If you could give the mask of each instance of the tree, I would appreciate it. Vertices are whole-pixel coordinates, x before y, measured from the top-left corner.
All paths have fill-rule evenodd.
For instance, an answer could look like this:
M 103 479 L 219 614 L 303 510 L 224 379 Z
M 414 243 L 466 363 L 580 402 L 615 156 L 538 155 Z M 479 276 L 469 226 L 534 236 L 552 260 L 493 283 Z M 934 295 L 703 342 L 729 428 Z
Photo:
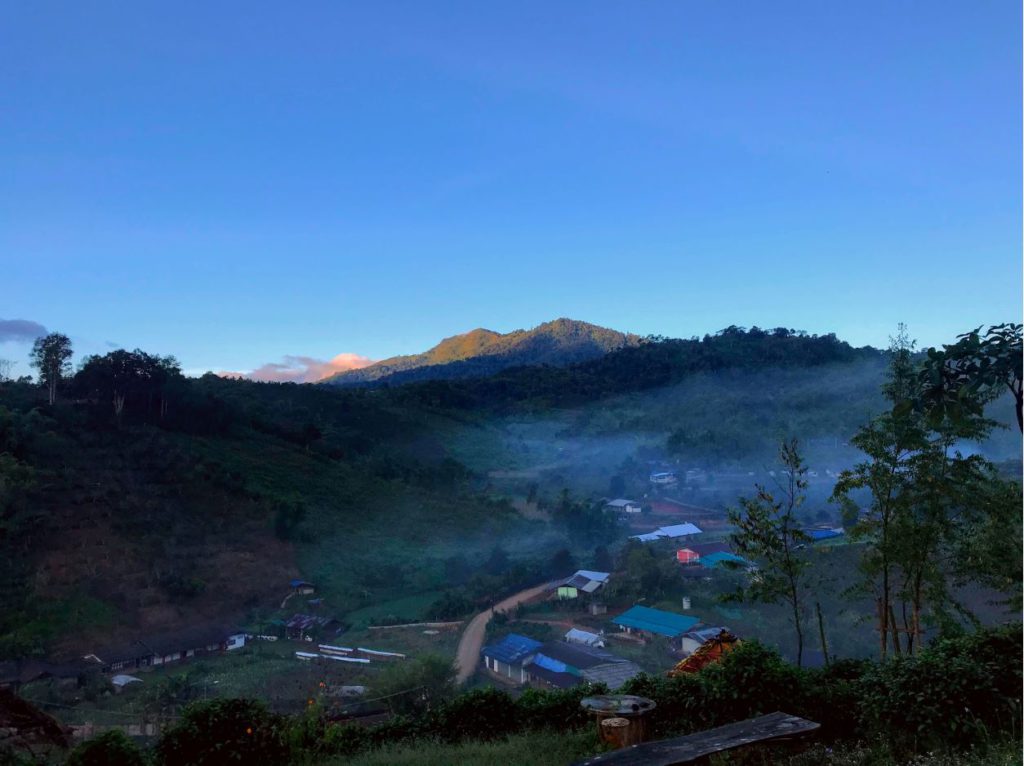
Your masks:
M 30 356 L 32 366 L 36 368 L 39 372 L 40 383 L 47 387 L 50 405 L 54 405 L 57 388 L 61 380 L 69 374 L 71 370 L 70 361 L 73 354 L 71 341 L 66 335 L 59 333 L 51 333 L 35 340 Z
M 407 715 L 419 713 L 434 707 L 454 695 L 456 673 L 453 663 L 447 658 L 432 654 L 426 654 L 417 659 L 391 664 L 382 670 L 373 688 L 375 696 L 382 698 L 392 712 L 397 715 Z
M 592 561 L 592 565 L 596 571 L 607 572 L 611 572 L 614 566 L 614 561 L 607 547 L 603 545 L 600 545 L 595 548 Z
M 563 548 L 555 552 L 549 563 L 549 571 L 552 577 L 561 577 L 566 576 L 575 570 L 576 566 L 575 560 L 571 553 L 568 549 Z
M 1024 432 L 1024 416 L 1022 412 L 1022 324 L 1009 324 L 991 325 L 983 336 L 980 328 L 959 336 L 955 344 L 943 346 L 941 350 L 928 349 L 926 362 L 919 374 L 922 389 L 917 400 L 911 403 L 926 414 L 933 425 L 945 418 L 957 421 L 971 415 L 980 416 L 985 405 L 1007 390 L 1014 396 L 1018 427 Z
M 490 555 L 484 566 L 485 571 L 489 574 L 494 575 L 500 575 L 508 571 L 510 564 L 509 558 L 507 552 L 499 546 L 497 544 L 492 550 Z
M 10 359 L 0 358 L 0 383 L 8 382 L 12 380 L 11 374 L 14 364 Z
M 740 509 L 729 509 L 729 520 L 736 530 L 731 537 L 732 545 L 740 555 L 758 564 L 758 570 L 734 596 L 740 600 L 752 600 L 767 604 L 784 603 L 790 608 L 790 619 L 796 635 L 798 667 L 802 664 L 806 588 L 805 574 L 809 564 L 802 551 L 811 539 L 799 528 L 796 511 L 805 499 L 807 469 L 799 453 L 796 439 L 781 444 L 780 453 L 783 470 L 782 496 L 779 500 L 763 486 L 757 484 L 755 498 L 740 498 Z
M 853 517 L 856 493 L 868 490 L 871 502 L 852 527 L 850 536 L 867 543 L 861 560 L 862 588 L 875 594 L 880 656 L 914 654 L 920 647 L 923 621 L 948 621 L 951 609 L 958 609 L 948 587 L 951 573 L 976 577 L 964 570 L 965 540 L 987 521 L 992 507 L 1002 508 L 1007 493 L 998 492 L 998 479 L 989 464 L 979 456 L 963 456 L 955 448 L 960 439 L 984 440 L 994 424 L 983 416 L 984 403 L 994 396 L 962 379 L 958 405 L 932 400 L 929 386 L 934 381 L 927 369 L 936 361 L 932 353 L 922 369 L 913 365 L 913 345 L 902 326 L 890 349 L 890 368 L 883 391 L 892 408 L 861 428 L 851 441 L 868 458 L 841 474 L 832 497 L 845 505 L 843 517 Z M 974 550 L 967 560 L 995 562 Z M 985 509 L 985 496 L 1004 498 Z M 1006 566 L 1002 561 L 989 570 L 994 574 Z
M 129 405 L 139 417 L 153 417 L 161 421 L 166 415 L 168 408 L 167 389 L 172 381 L 182 376 L 176 359 L 170 356 L 164 357 L 149 354 L 138 349 L 131 352 L 119 349 L 102 356 L 93 355 L 86 358 L 75 378 L 75 386 L 85 396 L 104 405 L 109 402 L 119 425 L 126 409 Z

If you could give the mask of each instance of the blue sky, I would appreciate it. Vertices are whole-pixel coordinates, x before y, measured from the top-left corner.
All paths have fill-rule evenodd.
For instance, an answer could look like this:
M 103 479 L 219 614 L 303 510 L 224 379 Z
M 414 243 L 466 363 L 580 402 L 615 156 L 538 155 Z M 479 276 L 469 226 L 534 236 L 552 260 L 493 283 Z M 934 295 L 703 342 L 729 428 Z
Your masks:
M 0 319 L 26 319 L 70 334 L 81 352 L 103 352 L 112 344 L 177 355 L 187 370 L 249 370 L 293 355 L 325 360 L 345 352 L 378 358 L 425 349 L 441 338 L 479 326 L 506 332 L 564 315 L 634 332 L 688 337 L 735 324 L 834 332 L 856 344 L 883 345 L 901 320 L 924 345 L 938 344 L 975 325 L 1021 318 L 1021 21 L 1018 3 L 515 2 L 235 3 L 4 3 L 0 12 Z M 24 341 L 0 339 L 0 356 L 24 359 Z

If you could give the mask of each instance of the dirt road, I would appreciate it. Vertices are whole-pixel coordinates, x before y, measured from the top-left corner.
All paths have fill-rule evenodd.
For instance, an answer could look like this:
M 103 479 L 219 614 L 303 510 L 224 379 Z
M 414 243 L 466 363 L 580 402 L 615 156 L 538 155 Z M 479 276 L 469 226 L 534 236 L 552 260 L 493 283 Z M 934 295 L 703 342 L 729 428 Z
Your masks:
M 545 583 L 517 593 L 496 604 L 493 608 L 476 615 L 466 627 L 460 639 L 457 651 L 456 660 L 458 671 L 456 680 L 458 684 L 465 683 L 473 674 L 477 665 L 484 639 L 486 626 L 495 612 L 506 611 L 510 610 L 519 604 L 529 600 L 540 594 L 548 587 L 550 583 Z

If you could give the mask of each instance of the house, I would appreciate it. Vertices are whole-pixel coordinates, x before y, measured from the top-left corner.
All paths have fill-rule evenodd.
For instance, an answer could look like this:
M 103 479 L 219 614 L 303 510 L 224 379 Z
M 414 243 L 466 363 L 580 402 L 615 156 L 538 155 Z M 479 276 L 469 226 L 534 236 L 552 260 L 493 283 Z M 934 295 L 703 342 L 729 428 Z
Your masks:
M 680 524 L 664 526 L 660 527 L 652 532 L 633 536 L 629 539 L 634 539 L 643 542 L 649 542 L 661 539 L 666 539 L 687 538 L 697 534 L 701 534 L 702 530 L 694 524 L 688 522 Z
M 641 504 L 636 501 L 622 498 L 618 498 L 607 502 L 605 506 L 606 510 L 618 512 L 631 513 L 640 513 L 642 509 Z
M 612 619 L 612 623 L 618 625 L 624 632 L 635 635 L 648 640 L 656 635 L 662 636 L 672 639 L 676 646 L 680 637 L 698 625 L 700 621 L 698 617 L 669 612 L 638 605 Z
M 605 646 L 602 637 L 598 634 L 576 628 L 570 628 L 563 637 L 566 642 L 601 648 Z
M 588 604 L 587 609 L 588 613 L 593 616 L 599 616 L 607 613 L 607 605 L 600 602 L 592 601 Z
M 697 672 L 708 665 L 718 661 L 726 654 L 734 649 L 740 643 L 736 636 L 724 629 L 716 629 L 720 631 L 716 635 L 708 639 L 687 657 L 678 663 L 668 674 L 671 677 Z
M 684 634 L 680 640 L 680 651 L 687 656 L 693 653 L 707 642 L 716 639 L 721 633 L 729 633 L 728 629 L 723 627 L 702 626 L 694 629 Z
M 557 586 L 557 598 L 562 599 L 574 599 L 582 595 L 591 595 L 604 586 L 610 577 L 610 573 L 587 570 L 579 570 Z
M 655 472 L 650 474 L 649 480 L 652 485 L 669 485 L 676 484 L 678 481 L 675 471 L 662 471 L 660 472 Z
M 724 565 L 729 568 L 744 567 L 749 568 L 750 564 L 747 560 L 737 555 L 730 552 L 716 552 L 701 557 L 699 562 L 703 567 L 711 569 L 722 567 Z
M 522 635 L 513 633 L 507 635 L 499 642 L 483 648 L 481 652 L 485 666 L 491 671 L 501 676 L 509 678 L 518 683 L 525 683 L 528 679 L 523 665 L 530 660 L 541 646 L 540 642 Z
M 691 543 L 687 547 L 701 557 L 714 553 L 724 552 L 731 553 L 732 551 L 730 544 L 726 541 L 719 541 L 715 542 Z
M 115 647 L 103 649 L 91 656 L 97 660 L 101 671 L 107 673 L 164 665 L 193 657 L 227 650 L 229 642 L 237 649 L 244 645 L 245 634 L 237 629 L 218 625 L 196 626 L 150 636 Z
M 299 579 L 294 579 L 290 581 L 290 586 L 293 592 L 299 594 L 307 595 L 315 593 L 315 584 Z
M 676 556 L 677 563 L 678 562 L 685 565 L 694 564 L 699 561 L 700 557 L 696 552 L 688 548 L 684 548 L 677 551 Z
M 598 648 L 563 642 L 549 642 L 538 647 L 532 658 L 524 667 L 528 682 L 542 688 L 566 689 L 585 683 L 604 683 L 615 690 L 628 680 L 643 671 L 633 662 Z
M 294 614 L 284 625 L 285 637 L 292 640 L 312 641 L 315 636 L 333 636 L 341 632 L 342 626 L 338 620 L 332 617 L 304 614 Z

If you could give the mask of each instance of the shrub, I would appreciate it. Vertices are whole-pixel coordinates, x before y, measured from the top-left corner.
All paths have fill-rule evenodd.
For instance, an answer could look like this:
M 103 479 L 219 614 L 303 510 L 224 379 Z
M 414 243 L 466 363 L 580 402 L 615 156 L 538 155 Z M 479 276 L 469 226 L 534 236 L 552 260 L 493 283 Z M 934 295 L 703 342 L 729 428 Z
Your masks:
M 156 761 L 162 766 L 216 766 L 227 763 L 266 763 L 283 764 L 289 762 L 289 751 L 284 737 L 285 725 L 281 717 L 271 713 L 259 702 L 245 699 L 224 699 L 188 705 L 179 723 L 163 734 L 156 747 Z
M 118 730 L 112 730 L 80 744 L 72 750 L 66 762 L 66 766 L 144 766 L 146 761 L 142 752 L 125 734 Z

